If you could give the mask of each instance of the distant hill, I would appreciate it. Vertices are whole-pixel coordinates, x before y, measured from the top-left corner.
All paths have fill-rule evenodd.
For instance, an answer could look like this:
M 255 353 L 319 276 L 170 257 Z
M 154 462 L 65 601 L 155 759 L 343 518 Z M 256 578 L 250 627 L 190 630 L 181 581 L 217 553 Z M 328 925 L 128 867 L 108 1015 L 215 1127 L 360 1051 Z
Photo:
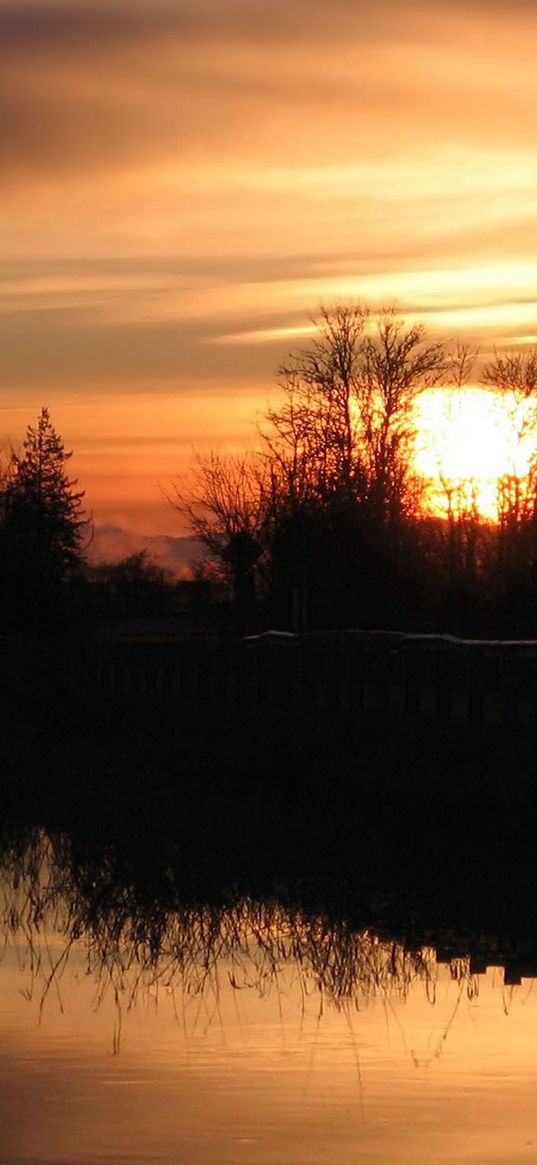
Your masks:
M 189 564 L 200 555 L 200 545 L 197 539 L 188 536 L 156 535 L 145 535 L 109 524 L 95 527 L 94 535 L 88 551 L 88 557 L 91 563 L 115 562 L 146 548 L 152 559 L 178 577 L 186 577 L 189 573 Z

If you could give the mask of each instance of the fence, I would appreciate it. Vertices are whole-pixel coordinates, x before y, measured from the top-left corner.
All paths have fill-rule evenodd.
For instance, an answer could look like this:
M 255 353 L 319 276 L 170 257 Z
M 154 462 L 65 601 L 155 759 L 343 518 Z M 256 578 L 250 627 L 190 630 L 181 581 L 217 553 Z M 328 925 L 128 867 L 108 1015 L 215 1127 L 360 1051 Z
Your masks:
M 87 647 L 80 662 L 79 679 L 92 688 L 134 701 L 150 697 L 175 704 L 272 705 L 290 709 L 333 710 L 360 718 L 437 721 L 445 724 L 494 725 L 531 730 L 537 723 L 537 641 L 467 641 L 448 636 L 422 636 L 377 632 L 350 632 L 337 634 L 298 636 L 271 633 L 238 641 L 222 640 L 191 642 L 101 642 Z

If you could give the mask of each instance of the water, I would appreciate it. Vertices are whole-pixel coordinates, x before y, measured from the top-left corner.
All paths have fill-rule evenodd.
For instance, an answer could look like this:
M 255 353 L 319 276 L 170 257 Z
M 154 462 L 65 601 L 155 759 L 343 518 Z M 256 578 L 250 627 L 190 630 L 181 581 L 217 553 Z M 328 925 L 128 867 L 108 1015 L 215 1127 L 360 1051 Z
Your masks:
M 403 943 L 274 902 L 236 897 L 215 905 L 200 900 L 172 909 L 162 889 L 158 903 L 153 890 L 142 900 L 129 878 L 95 878 L 93 869 L 61 839 L 52 846 L 41 833 L 8 854 L 4 862 L 2 919 L 5 942 L 0 968 L 0 1158 L 1 1165 L 113 1165 L 244 1165 L 389 1165 L 537 1162 L 537 982 L 529 978 L 506 988 L 502 967 L 475 976 L 464 957 L 440 965 L 431 946 L 410 950 Z

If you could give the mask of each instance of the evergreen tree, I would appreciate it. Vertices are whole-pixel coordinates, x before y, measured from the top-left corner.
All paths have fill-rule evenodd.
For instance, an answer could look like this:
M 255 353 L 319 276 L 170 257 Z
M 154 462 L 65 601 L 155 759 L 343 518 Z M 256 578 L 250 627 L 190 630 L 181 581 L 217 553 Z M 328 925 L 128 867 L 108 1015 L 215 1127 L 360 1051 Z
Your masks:
M 67 464 L 72 454 L 66 451 L 62 440 L 53 427 L 47 407 L 42 408 L 36 426 L 29 426 L 21 452 L 13 455 L 12 474 L 5 496 L 4 532 L 6 565 L 12 580 L 31 582 L 31 590 L 45 586 L 55 588 L 71 578 L 83 561 L 83 531 L 87 523 L 81 505 L 84 492 L 76 490 L 77 481 L 68 479 Z

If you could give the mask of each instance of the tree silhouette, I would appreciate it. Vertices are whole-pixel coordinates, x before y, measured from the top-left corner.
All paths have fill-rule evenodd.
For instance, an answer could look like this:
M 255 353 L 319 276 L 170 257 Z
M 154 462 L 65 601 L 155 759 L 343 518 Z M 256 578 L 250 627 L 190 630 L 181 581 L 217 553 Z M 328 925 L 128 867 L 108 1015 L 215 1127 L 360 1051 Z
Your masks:
M 418 397 L 425 389 L 436 385 L 446 372 L 448 360 L 444 346 L 441 342 L 428 343 L 423 325 L 408 325 L 390 308 L 379 315 L 374 332 L 366 336 L 361 346 L 358 391 L 358 411 L 361 449 L 366 471 L 368 496 L 375 509 L 377 520 L 384 525 L 399 523 L 410 513 L 415 514 L 419 503 L 417 475 L 412 472 L 412 449 L 415 437 L 414 405 Z
M 363 489 L 358 407 L 363 337 L 369 314 L 365 306 L 358 304 L 323 308 L 316 322 L 317 330 L 311 344 L 290 354 L 278 371 L 278 379 L 284 395 L 284 403 L 277 409 L 270 409 L 267 414 L 268 428 L 263 429 L 262 436 L 271 466 L 282 476 L 284 488 L 292 500 L 301 501 L 314 497 L 316 502 L 336 491 L 354 495 Z
M 443 343 L 429 342 L 423 326 L 406 324 L 392 309 L 374 313 L 362 303 L 321 308 L 311 343 L 290 353 L 277 372 L 283 398 L 277 407 L 269 409 L 260 430 L 260 449 L 245 459 L 223 458 L 217 454 L 197 459 L 189 491 L 177 490 L 173 502 L 229 583 L 236 601 L 253 600 L 255 579 L 269 598 L 274 617 L 288 621 L 293 610 L 293 624 L 305 628 L 310 607 L 314 624 L 332 619 L 379 618 L 379 608 L 393 601 L 395 611 L 408 585 L 418 577 L 415 525 L 419 514 L 419 482 L 413 469 L 414 407 L 417 395 L 440 379 L 449 363 Z
M 367 305 L 350 303 L 321 308 L 310 342 L 291 351 L 278 370 L 280 401 L 267 411 L 259 430 L 259 448 L 243 460 L 214 454 L 197 460 L 190 489 L 177 493 L 176 504 L 238 602 L 262 598 L 269 618 L 295 629 L 349 625 L 440 627 L 484 632 L 531 625 L 537 589 L 537 349 L 498 354 L 477 372 L 477 380 L 494 392 L 511 427 L 511 466 L 497 482 L 497 514 L 491 519 L 481 510 L 478 478 L 446 475 L 439 457 L 436 480 L 420 474 L 416 460 L 419 394 L 435 386 L 446 389 L 444 424 L 472 382 L 479 350 L 459 341 L 443 343 L 430 338 L 423 326 L 407 320 L 392 309 L 371 310 Z
M 29 426 L 21 451 L 13 454 L 10 479 L 5 490 L 3 531 L 5 576 L 13 597 L 19 595 L 36 602 L 46 594 L 56 591 L 76 573 L 83 561 L 83 533 L 88 524 L 82 509 L 83 491 L 76 491 L 77 480 L 70 480 L 67 473 L 67 464 L 72 454 L 66 451 L 62 440 L 53 427 L 48 409 L 42 408 L 36 426 Z
M 428 342 L 423 326 L 407 324 L 391 308 L 372 314 L 365 305 L 339 304 L 321 310 L 313 343 L 291 354 L 278 372 L 284 403 L 266 413 L 268 425 L 261 432 L 271 489 L 272 568 L 275 589 L 280 591 L 283 608 L 307 593 L 317 609 L 316 620 L 336 617 L 366 617 L 366 607 L 376 617 L 375 608 L 403 595 L 409 573 L 416 575 L 414 525 L 419 512 L 419 481 L 412 465 L 415 400 L 424 389 L 440 381 L 448 362 L 443 344 Z
M 247 608 L 254 602 L 256 591 L 256 567 L 262 554 L 262 533 L 265 522 L 266 502 L 262 463 L 257 456 L 226 457 L 214 452 L 207 457 L 197 457 L 188 490 L 176 483 L 170 502 L 187 520 L 190 528 L 207 552 L 217 574 L 227 585 L 236 609 L 237 620 L 241 626 L 247 617 Z
M 517 618 L 531 618 L 535 603 L 537 583 L 537 460 L 535 446 L 537 431 L 537 348 L 531 347 L 524 351 L 495 352 L 494 357 L 483 369 L 483 383 L 501 396 L 503 405 L 509 419 L 513 441 L 512 462 L 507 472 L 497 481 L 497 515 L 493 582 L 502 622 L 511 623 L 515 609 Z
M 127 556 L 116 562 L 104 562 L 92 568 L 90 574 L 97 604 L 102 605 L 107 612 L 126 614 L 146 614 L 159 613 L 163 608 L 167 589 L 171 578 L 166 570 L 151 558 L 147 549 L 142 549 Z

